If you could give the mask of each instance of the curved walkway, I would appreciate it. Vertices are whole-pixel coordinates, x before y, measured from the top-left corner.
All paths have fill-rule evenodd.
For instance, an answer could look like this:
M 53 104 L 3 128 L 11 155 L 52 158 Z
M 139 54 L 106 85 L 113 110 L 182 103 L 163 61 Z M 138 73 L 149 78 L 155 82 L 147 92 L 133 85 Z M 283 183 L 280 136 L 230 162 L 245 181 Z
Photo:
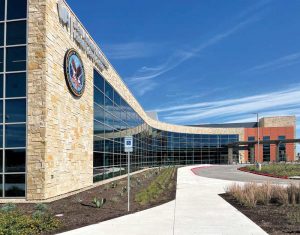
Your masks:
M 104 234 L 121 235 L 174 235 L 209 234 L 248 235 L 263 235 L 267 234 L 262 229 L 219 196 L 220 193 L 224 193 L 224 189 L 233 181 L 222 180 L 203 177 L 194 174 L 191 169 L 198 166 L 189 166 L 187 167 L 179 168 L 178 172 L 177 185 L 176 200 L 157 207 L 153 208 L 133 214 L 121 217 L 100 223 L 64 233 L 66 235 L 99 235 Z M 201 165 L 201 168 L 209 165 Z
M 259 183 L 266 182 L 270 182 L 274 184 L 286 184 L 291 183 L 296 181 L 294 180 L 281 179 L 270 177 L 264 176 L 246 172 L 240 171 L 237 169 L 242 166 L 240 165 L 214 165 L 208 168 L 202 168 L 196 169 L 195 168 L 194 173 L 200 176 L 204 177 L 217 179 L 234 181 L 247 182 L 254 182 Z

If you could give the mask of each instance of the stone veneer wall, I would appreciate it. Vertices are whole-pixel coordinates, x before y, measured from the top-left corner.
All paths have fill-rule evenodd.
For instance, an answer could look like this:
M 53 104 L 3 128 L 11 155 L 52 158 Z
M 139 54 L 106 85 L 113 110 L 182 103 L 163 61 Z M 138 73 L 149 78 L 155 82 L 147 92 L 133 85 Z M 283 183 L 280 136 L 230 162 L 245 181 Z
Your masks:
M 45 58 L 46 52 L 46 48 L 45 44 L 46 38 L 45 16 L 46 6 L 46 0 L 29 0 L 28 17 L 28 55 L 27 94 L 28 98 L 27 102 L 28 106 L 27 113 L 28 113 L 27 122 L 27 179 L 27 190 L 26 192 L 28 200 L 40 199 L 44 198 L 45 184 L 45 157 L 46 115 L 46 84 L 45 80 L 46 72 L 46 62 Z
M 262 127 L 295 127 L 296 125 L 296 117 L 294 116 L 278 116 L 276 117 L 267 117 L 261 118 L 260 122 Z

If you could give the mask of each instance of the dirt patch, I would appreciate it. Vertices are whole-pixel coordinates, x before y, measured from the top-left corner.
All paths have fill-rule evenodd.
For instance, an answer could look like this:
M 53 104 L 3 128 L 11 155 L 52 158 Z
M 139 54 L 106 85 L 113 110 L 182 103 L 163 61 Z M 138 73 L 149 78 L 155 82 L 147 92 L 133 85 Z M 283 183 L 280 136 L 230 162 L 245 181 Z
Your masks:
M 51 234 L 70 230 L 104 221 L 157 206 L 175 199 L 176 191 L 176 184 L 177 174 L 176 172 L 173 178 L 173 187 L 163 191 L 159 198 L 152 201 L 145 205 L 142 205 L 135 201 L 135 195 L 150 185 L 164 170 L 152 169 L 151 170 L 132 176 L 131 197 L 131 211 L 127 213 L 127 178 L 115 181 L 112 183 L 105 184 L 69 197 L 55 201 L 56 202 L 47 203 L 50 213 L 54 215 L 62 214 L 62 217 L 58 217 L 62 223 L 62 227 L 58 230 L 54 231 Z M 32 214 L 34 211 L 35 204 L 18 204 L 17 206 L 22 212 Z M 95 197 L 99 199 L 105 198 L 106 200 L 105 204 L 100 208 L 96 208 L 93 202 Z
M 226 193 L 227 194 L 221 194 L 220 196 L 241 212 L 249 218 L 268 233 L 268 234 L 273 235 L 298 234 L 300 234 L 300 221 L 296 221 L 295 222 L 292 215 L 296 213 L 297 217 L 300 211 L 300 206 L 281 206 L 276 204 L 264 205 L 258 205 L 254 208 L 249 208 L 242 205 L 231 195 Z M 297 220 L 299 218 L 294 218 Z

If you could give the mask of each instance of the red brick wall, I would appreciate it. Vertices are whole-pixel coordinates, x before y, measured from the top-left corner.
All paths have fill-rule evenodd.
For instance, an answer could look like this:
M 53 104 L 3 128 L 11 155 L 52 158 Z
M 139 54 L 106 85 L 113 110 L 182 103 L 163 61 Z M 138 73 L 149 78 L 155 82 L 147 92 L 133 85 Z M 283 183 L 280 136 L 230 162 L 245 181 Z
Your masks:
M 261 128 L 260 129 L 260 140 L 263 140 L 263 136 L 270 136 L 271 141 L 272 140 L 277 140 L 279 135 L 280 136 L 285 136 L 286 139 L 294 139 L 295 137 L 295 132 L 294 127 L 263 127 Z M 294 144 L 286 144 L 286 148 L 287 160 L 289 161 L 293 161 L 294 159 L 295 153 Z M 257 139 L 257 128 L 245 128 L 245 135 L 244 140 L 247 141 L 249 136 L 254 136 L 256 141 Z M 276 145 L 272 144 L 271 143 L 270 150 L 270 157 L 271 161 L 275 161 L 276 159 Z M 260 159 L 254 159 L 257 161 L 262 162 L 263 156 L 263 146 L 261 143 L 260 148 L 260 153 L 259 155 Z M 248 151 L 246 151 L 245 154 L 245 160 L 249 162 L 248 155 Z M 257 156 L 257 144 L 255 147 L 255 156 Z

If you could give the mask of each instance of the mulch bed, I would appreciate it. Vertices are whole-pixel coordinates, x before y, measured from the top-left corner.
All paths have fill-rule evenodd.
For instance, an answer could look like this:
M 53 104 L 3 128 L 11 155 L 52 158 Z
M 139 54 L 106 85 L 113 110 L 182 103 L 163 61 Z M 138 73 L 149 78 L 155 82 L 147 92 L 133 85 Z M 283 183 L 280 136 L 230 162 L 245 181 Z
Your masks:
M 291 207 L 286 207 L 274 204 L 266 205 L 258 205 L 254 208 L 249 208 L 239 204 L 235 198 L 229 194 L 221 194 L 220 196 L 237 209 L 249 218 L 269 234 L 272 235 L 300 234 L 300 223 L 293 224 L 288 220 L 287 213 L 294 211 L 299 211 L 300 207 L 295 206 L 295 207 L 289 206 Z
M 66 198 L 58 200 L 54 202 L 48 203 L 49 211 L 55 215 L 59 214 L 63 214 L 63 216 L 58 218 L 62 221 L 62 227 L 50 234 L 54 234 L 101 222 L 125 215 L 133 213 L 153 207 L 157 206 L 175 199 L 176 191 L 176 185 L 177 173 L 175 174 L 173 187 L 171 189 L 167 189 L 155 202 L 152 202 L 147 205 L 141 205 L 134 200 L 136 194 L 149 185 L 158 175 L 154 173 L 146 179 L 144 175 L 150 171 L 159 171 L 157 170 L 154 169 L 135 175 L 131 177 L 133 183 L 131 189 L 131 211 L 127 212 L 127 192 L 124 192 L 122 196 L 120 195 L 124 186 L 127 186 L 127 178 L 122 179 L 114 182 L 117 186 L 113 188 L 112 183 L 108 183 Z M 16 207 L 25 213 L 33 213 L 35 204 L 20 204 Z M 100 208 L 96 208 L 92 202 L 95 196 L 99 199 L 106 198 L 106 203 Z M 138 183 L 133 179 L 140 179 L 140 183 Z
M 255 171 L 250 170 L 245 167 L 240 167 L 242 168 L 238 168 L 238 170 L 250 173 L 264 176 L 283 179 L 287 179 L 290 177 L 286 176 L 280 176 L 268 173 Z

